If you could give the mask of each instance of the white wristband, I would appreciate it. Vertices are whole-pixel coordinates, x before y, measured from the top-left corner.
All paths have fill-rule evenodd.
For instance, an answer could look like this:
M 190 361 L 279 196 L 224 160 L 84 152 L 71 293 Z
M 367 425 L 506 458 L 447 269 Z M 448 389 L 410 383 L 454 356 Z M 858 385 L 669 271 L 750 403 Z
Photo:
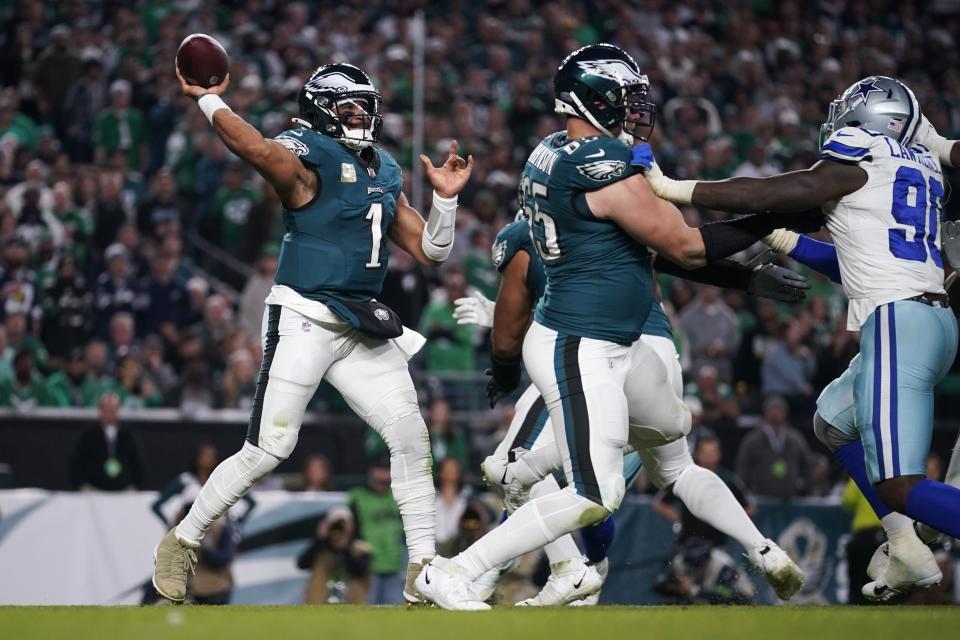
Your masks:
M 458 199 L 456 195 L 450 198 L 441 197 L 434 190 L 430 212 L 423 231 L 421 246 L 426 256 L 432 260 L 443 261 L 449 256 L 453 245 L 456 215 Z
M 783 254 L 789 254 L 797 245 L 799 238 L 799 234 L 784 228 L 774 230 L 774 231 L 762 239 L 765 244 L 773 250 Z
M 692 198 L 693 192 L 698 181 L 696 180 L 675 180 L 667 178 L 663 184 L 662 190 L 664 194 L 663 198 L 678 204 L 683 204 L 688 205 L 692 203 Z
M 213 116 L 215 112 L 221 109 L 225 109 L 230 110 L 230 107 L 223 101 L 219 95 L 210 93 L 202 95 L 197 101 L 197 104 L 212 126 L 213 122 Z

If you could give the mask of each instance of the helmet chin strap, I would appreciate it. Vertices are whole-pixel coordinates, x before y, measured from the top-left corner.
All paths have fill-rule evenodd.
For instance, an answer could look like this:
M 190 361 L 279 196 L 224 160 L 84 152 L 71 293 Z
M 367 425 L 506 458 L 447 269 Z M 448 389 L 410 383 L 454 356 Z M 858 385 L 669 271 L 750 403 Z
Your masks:
M 576 94 L 572 92 L 569 93 L 570 98 L 574 101 L 579 111 L 578 116 L 586 119 L 592 125 L 604 133 L 607 137 L 616 138 L 607 128 L 603 127 L 583 104 Z

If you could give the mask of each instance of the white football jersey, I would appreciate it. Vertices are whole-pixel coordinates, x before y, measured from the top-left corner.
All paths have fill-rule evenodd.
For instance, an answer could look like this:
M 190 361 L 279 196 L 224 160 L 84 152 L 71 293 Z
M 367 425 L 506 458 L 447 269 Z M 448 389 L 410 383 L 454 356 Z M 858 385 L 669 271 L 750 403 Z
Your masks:
M 939 159 L 923 146 L 906 147 L 884 135 L 859 128 L 845 127 L 833 133 L 821 150 L 820 158 L 857 164 L 867 172 L 868 179 L 865 185 L 855 192 L 822 206 L 836 247 L 844 290 L 849 300 L 847 329 L 858 331 L 877 306 L 926 293 L 944 293 L 943 263 L 940 252 L 940 207 L 944 193 L 943 178 Z

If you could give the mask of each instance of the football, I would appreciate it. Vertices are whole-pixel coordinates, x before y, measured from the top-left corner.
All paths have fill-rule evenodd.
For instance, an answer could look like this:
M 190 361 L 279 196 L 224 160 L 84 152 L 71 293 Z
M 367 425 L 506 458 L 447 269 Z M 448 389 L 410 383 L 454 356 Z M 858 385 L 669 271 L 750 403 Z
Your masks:
M 186 37 L 179 46 L 176 57 L 177 68 L 189 84 L 208 88 L 220 84 L 229 71 L 229 58 L 223 46 L 212 37 L 201 33 L 195 33 Z

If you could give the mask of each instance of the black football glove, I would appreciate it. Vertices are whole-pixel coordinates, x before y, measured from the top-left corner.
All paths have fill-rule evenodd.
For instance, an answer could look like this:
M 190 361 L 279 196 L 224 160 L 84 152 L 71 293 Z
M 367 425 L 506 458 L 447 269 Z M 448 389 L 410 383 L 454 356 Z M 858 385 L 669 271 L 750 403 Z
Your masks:
M 747 292 L 757 296 L 769 298 L 784 302 L 796 302 L 805 298 L 806 290 L 810 288 L 810 284 L 805 276 L 785 268 L 772 264 L 772 260 L 776 257 L 776 253 L 767 249 L 743 265 L 753 270 Z
M 491 377 L 486 386 L 486 394 L 488 398 L 490 409 L 494 408 L 497 402 L 505 396 L 513 391 L 519 386 L 521 375 L 520 356 L 504 359 L 491 355 L 491 367 L 484 372 Z

